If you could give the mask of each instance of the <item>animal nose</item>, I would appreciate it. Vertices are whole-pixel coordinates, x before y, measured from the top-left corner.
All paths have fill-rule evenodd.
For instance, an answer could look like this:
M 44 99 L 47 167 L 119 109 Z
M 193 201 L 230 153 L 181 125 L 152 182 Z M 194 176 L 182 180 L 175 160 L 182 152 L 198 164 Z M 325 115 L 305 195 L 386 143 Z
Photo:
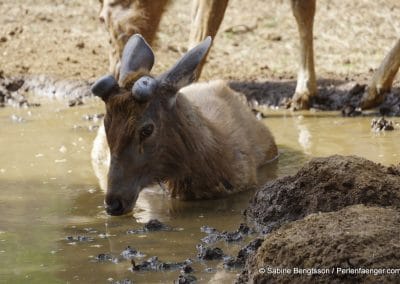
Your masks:
M 99 19 L 101 23 L 104 23 L 105 21 L 105 19 L 103 15 L 101 15 L 103 14 L 99 15 Z
M 122 203 L 119 199 L 115 198 L 106 198 L 106 210 L 107 214 L 115 216 L 122 215 L 124 212 L 123 204 Z

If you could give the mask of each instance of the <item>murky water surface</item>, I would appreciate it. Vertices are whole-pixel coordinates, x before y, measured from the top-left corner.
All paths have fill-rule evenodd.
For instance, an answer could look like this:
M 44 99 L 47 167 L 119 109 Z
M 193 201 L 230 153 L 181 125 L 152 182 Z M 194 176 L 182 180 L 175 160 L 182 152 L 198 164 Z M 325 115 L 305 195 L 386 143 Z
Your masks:
M 143 191 L 133 214 L 121 217 L 108 217 L 103 210 L 103 195 L 92 172 L 90 160 L 91 143 L 96 133 L 89 128 L 99 123 L 83 120 L 83 115 L 103 112 L 102 104 L 95 102 L 79 107 L 69 108 L 54 102 L 30 110 L 6 108 L 0 110 L 0 283 L 108 283 L 129 278 L 136 283 L 170 283 L 179 276 L 179 271 L 157 272 L 133 272 L 129 270 L 131 263 L 121 258 L 120 254 L 128 245 L 146 254 L 144 258 L 135 259 L 137 264 L 153 255 L 166 262 L 181 261 L 190 258 L 194 260 L 195 275 L 200 282 L 231 283 L 237 271 L 224 271 L 221 261 L 204 262 L 196 259 L 196 245 L 205 234 L 199 231 L 201 226 L 208 225 L 221 230 L 235 230 L 242 220 L 241 212 L 245 207 L 252 193 L 247 193 L 215 201 L 184 202 L 171 199 L 157 188 Z M 359 155 L 384 164 L 398 163 L 400 159 L 399 131 L 376 133 L 370 131 L 370 118 L 342 118 L 336 113 L 293 113 L 282 111 L 272 111 L 266 121 L 275 136 L 282 154 L 276 167 L 267 167 L 262 174 L 267 179 L 294 173 L 308 158 L 315 156 L 325 156 L 333 154 Z M 154 217 L 176 229 L 170 232 L 156 232 L 144 234 L 127 234 L 128 230 L 141 228 L 146 221 Z M 227 254 L 233 254 L 247 242 L 230 245 L 220 242 L 218 246 Z M 108 253 L 120 260 L 116 263 L 109 261 L 99 262 L 94 258 L 103 253 Z M 90 241 L 66 240 L 70 237 L 87 236 Z M 212 268 L 212 272 L 206 272 L 206 268 Z

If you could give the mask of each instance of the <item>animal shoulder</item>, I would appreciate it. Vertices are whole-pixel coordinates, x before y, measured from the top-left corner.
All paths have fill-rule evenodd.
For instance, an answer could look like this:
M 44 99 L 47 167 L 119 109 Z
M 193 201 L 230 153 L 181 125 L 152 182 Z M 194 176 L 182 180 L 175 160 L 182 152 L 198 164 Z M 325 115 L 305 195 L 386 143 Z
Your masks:
M 235 92 L 227 86 L 226 82 L 221 80 L 207 82 L 192 84 L 180 90 L 180 91 L 190 102 L 192 104 L 199 109 L 202 114 L 207 118 L 211 120 L 229 120 L 234 119 L 237 115 L 237 113 L 250 112 L 241 94 Z

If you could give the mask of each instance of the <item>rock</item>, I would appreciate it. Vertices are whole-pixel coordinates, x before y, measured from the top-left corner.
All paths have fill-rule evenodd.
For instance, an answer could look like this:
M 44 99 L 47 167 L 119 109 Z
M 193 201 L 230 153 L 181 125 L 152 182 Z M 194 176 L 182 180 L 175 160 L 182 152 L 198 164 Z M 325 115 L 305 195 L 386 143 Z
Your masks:
M 349 90 L 348 92 L 350 96 L 352 96 L 359 95 L 364 93 L 367 87 L 367 85 L 365 84 L 361 84 L 355 83 Z
M 390 131 L 394 130 L 394 126 L 393 121 L 389 120 L 387 120 L 383 117 L 382 117 L 378 119 L 372 119 L 371 124 L 371 128 L 372 130 L 377 132 L 382 131 Z
M 84 42 L 78 42 L 76 45 L 77 48 L 79 49 L 83 49 L 85 46 Z
M 123 280 L 112 282 L 114 284 L 131 284 L 135 283 L 131 280 L 129 279 L 125 279 Z
M 379 269 L 386 268 L 398 268 L 400 256 L 400 212 L 391 208 L 369 207 L 362 205 L 353 205 L 336 212 L 312 214 L 303 219 L 285 225 L 267 235 L 263 243 L 255 255 L 249 258 L 244 269 L 240 275 L 237 283 L 397 283 L 399 274 L 379 274 Z M 377 269 L 368 273 L 361 273 L 351 274 L 351 269 Z M 285 269 L 285 273 L 275 274 L 267 272 L 277 268 Z M 296 268 L 310 269 L 301 275 Z M 326 272 L 319 274 L 312 268 Z
M 241 249 L 238 253 L 236 258 L 229 257 L 224 260 L 224 267 L 228 269 L 232 269 L 243 268 L 244 265 L 249 256 L 253 255 L 261 245 L 263 243 L 263 239 L 259 238 L 256 238 L 247 245 Z
M 194 271 L 192 267 L 188 264 L 185 264 L 181 269 L 181 273 L 182 273 L 186 274 L 191 273 Z
M 200 244 L 198 245 L 197 246 L 198 254 L 198 258 L 202 260 L 218 260 L 223 258 L 224 254 L 221 248 L 215 247 L 216 248 L 207 247 L 201 244 Z
M 68 101 L 68 106 L 71 107 L 82 105 L 83 105 L 83 101 L 82 98 L 78 97 L 73 99 L 72 99 Z
M 159 261 L 157 256 L 154 256 L 150 258 L 137 265 L 136 264 L 133 260 L 131 261 L 132 265 L 131 271 L 157 271 L 176 270 L 183 269 L 184 267 L 189 265 L 191 262 L 190 260 L 186 260 L 183 262 L 161 262 Z
M 95 240 L 91 237 L 83 236 L 77 235 L 79 236 L 67 236 L 66 239 L 68 242 L 92 242 Z
M 178 279 L 173 282 L 176 284 L 185 284 L 196 283 L 197 281 L 196 277 L 192 275 L 188 274 L 181 274 L 178 278 Z
M 343 117 L 353 117 L 362 115 L 362 113 L 361 109 L 355 107 L 351 105 L 346 105 L 342 108 L 341 113 Z
M 218 233 L 218 232 L 215 228 L 205 225 L 204 227 L 203 225 L 200 229 L 200 231 L 205 233 L 207 234 Z
M 141 229 L 132 229 L 127 231 L 128 234 L 141 234 L 149 232 L 162 231 L 172 231 L 172 228 L 164 224 L 158 220 L 156 219 L 152 219 L 146 223 Z
M 250 203 L 249 207 L 244 212 L 248 219 L 256 225 L 256 229 L 264 233 L 269 233 L 283 224 L 303 218 L 311 213 L 337 211 L 347 206 L 357 204 L 400 207 L 400 175 L 389 168 L 360 157 L 335 155 L 325 158 L 315 158 L 301 168 L 295 175 L 285 177 L 269 182 L 256 192 Z
M 273 34 L 268 34 L 267 36 L 267 40 L 274 41 L 280 41 L 282 40 L 282 36 L 281 35 Z
M 139 251 L 138 251 L 134 249 L 129 246 L 126 249 L 121 252 L 121 256 L 124 258 L 129 260 L 135 258 L 144 257 L 145 255 Z
M 225 231 L 221 233 L 222 232 L 220 232 L 214 228 L 207 226 L 202 226 L 199 230 L 208 234 L 207 236 L 201 239 L 201 241 L 207 244 L 215 243 L 216 242 L 220 240 L 223 240 L 229 243 L 231 242 L 235 242 L 242 241 L 244 237 L 250 234 L 254 233 L 254 231 L 248 226 L 244 223 L 241 223 L 236 231 L 230 232 Z
M 11 92 L 15 92 L 21 88 L 25 82 L 23 79 L 18 79 L 14 80 L 10 80 L 5 84 L 5 88 L 9 91 Z
M 99 262 L 109 262 L 118 263 L 119 261 L 119 259 L 114 257 L 110 254 L 106 253 L 100 253 L 102 254 L 98 254 L 95 258 L 96 261 Z
M 158 220 L 156 219 L 152 219 L 144 225 L 144 229 L 148 231 L 158 231 L 163 230 L 168 228 L 169 227 L 165 225 Z
M 243 234 L 241 232 L 237 231 L 233 232 L 223 232 L 221 235 L 223 239 L 227 242 L 237 242 L 243 240 Z
M 393 89 L 390 93 L 386 94 L 385 101 L 381 105 L 379 108 L 379 111 L 382 116 L 400 116 L 400 91 L 395 89 Z

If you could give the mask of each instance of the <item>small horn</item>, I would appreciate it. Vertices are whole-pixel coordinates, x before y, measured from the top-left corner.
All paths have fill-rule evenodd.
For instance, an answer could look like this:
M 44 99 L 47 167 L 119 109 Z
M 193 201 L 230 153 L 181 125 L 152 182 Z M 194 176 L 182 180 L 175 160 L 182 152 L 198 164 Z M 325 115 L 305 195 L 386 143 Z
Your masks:
M 106 75 L 97 80 L 91 87 L 91 91 L 94 95 L 106 100 L 112 92 L 114 90 L 118 89 L 118 84 L 114 77 L 111 75 Z
M 153 78 L 148 76 L 144 76 L 142 77 L 136 81 L 132 87 L 132 94 L 135 99 L 139 102 L 144 102 L 148 100 L 153 93 L 156 88 L 157 84 L 157 81 Z
M 124 87 L 130 82 L 135 79 L 140 75 L 144 74 L 149 73 L 154 63 L 154 54 L 151 48 L 142 36 L 138 34 L 134 34 L 136 35 L 131 36 L 124 48 L 121 60 L 120 76 L 118 82 L 120 86 Z

